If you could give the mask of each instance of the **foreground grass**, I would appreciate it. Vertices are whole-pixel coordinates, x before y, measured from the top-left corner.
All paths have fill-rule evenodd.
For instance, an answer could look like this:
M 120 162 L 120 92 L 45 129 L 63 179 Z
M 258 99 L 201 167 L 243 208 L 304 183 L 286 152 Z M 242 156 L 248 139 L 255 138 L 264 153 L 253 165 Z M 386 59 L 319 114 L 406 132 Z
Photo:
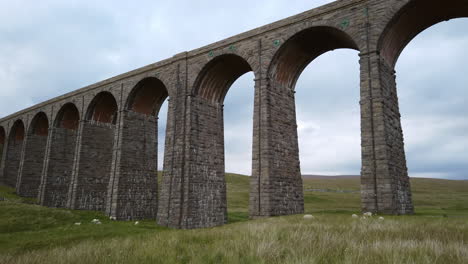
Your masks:
M 229 224 L 221 227 L 198 230 L 175 230 L 159 227 L 152 221 L 140 221 L 139 226 L 131 222 L 109 222 L 101 213 L 44 208 L 36 205 L 26 204 L 7 189 L 0 189 L 0 196 L 8 198 L 7 202 L 0 202 L 0 263 L 468 263 L 468 182 L 419 179 L 411 181 L 417 212 L 416 216 L 395 217 L 385 216 L 385 220 L 371 219 L 354 219 L 349 216 L 359 211 L 359 193 L 305 192 L 306 211 L 315 215 L 314 220 L 305 220 L 300 216 L 276 217 L 248 222 L 248 203 L 249 177 L 227 174 L 228 190 Z M 359 179 L 321 180 L 304 181 L 304 189 L 359 190 Z M 90 224 L 92 218 L 101 218 L 102 225 Z M 82 222 L 77 227 L 74 222 Z

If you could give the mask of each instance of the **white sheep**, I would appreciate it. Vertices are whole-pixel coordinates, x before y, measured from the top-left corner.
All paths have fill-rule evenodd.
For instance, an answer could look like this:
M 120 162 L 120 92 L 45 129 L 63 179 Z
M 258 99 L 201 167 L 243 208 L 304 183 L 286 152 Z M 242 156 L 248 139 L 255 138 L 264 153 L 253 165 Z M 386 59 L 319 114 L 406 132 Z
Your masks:
M 117 220 L 115 216 L 110 216 L 109 219 L 114 221 Z
M 80 222 L 76 222 L 76 223 L 73 224 L 76 225 L 78 226 L 82 224 Z
M 363 214 L 365 217 L 372 217 L 372 212 L 367 212 Z
M 384 216 L 383 218 L 382 216 L 378 218 L 378 220 L 383 221 L 384 220 Z
M 354 215 L 353 213 L 352 218 L 356 219 L 360 217 L 359 216 L 355 214 Z
M 314 216 L 309 214 L 306 215 L 305 214 L 303 218 L 306 219 L 314 219 Z

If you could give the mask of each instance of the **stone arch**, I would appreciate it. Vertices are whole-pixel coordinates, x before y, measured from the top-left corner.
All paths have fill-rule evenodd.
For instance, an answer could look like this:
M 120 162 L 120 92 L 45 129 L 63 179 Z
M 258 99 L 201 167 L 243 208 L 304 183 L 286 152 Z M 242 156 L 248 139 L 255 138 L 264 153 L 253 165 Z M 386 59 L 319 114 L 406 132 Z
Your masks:
M 63 105 L 58 112 L 54 121 L 52 130 L 49 136 L 48 152 L 45 160 L 40 189 L 39 198 L 41 205 L 52 207 L 66 207 L 68 198 L 68 193 L 73 173 L 79 123 L 80 123 L 80 113 L 74 103 L 69 102 Z
M 33 198 L 37 197 L 41 180 L 41 175 L 43 168 L 44 161 L 49 130 L 49 123 L 47 115 L 43 112 L 38 112 L 33 118 L 30 124 L 25 143 L 22 167 L 19 174 L 19 178 L 17 184 L 17 192 L 20 196 Z
M 108 202 L 106 208 L 106 213 L 119 219 L 125 220 L 138 219 L 148 219 L 156 217 L 158 206 L 158 172 L 157 168 L 158 154 L 158 116 L 161 106 L 169 95 L 167 87 L 161 80 L 155 77 L 144 77 L 131 90 L 125 102 L 125 110 L 121 113 L 119 139 L 117 143 L 119 151 L 113 154 L 117 156 L 115 167 L 108 188 Z M 166 147 L 168 142 L 166 136 Z
M 190 118 L 191 125 L 190 136 L 190 158 L 190 170 L 189 175 L 179 175 L 183 178 L 175 179 L 171 182 L 167 183 L 171 179 L 165 179 L 158 214 L 158 220 L 161 225 L 183 228 L 197 228 L 221 225 L 227 222 L 227 196 L 226 189 L 224 147 L 224 118 L 223 105 L 224 99 L 231 85 L 242 75 L 253 70 L 253 68 L 246 59 L 238 55 L 229 53 L 216 56 L 202 66 L 200 71 L 197 71 L 192 88 L 192 95 L 189 100 L 190 106 Z M 182 193 L 187 196 L 186 201 L 180 201 Z M 181 186 L 177 181 L 187 181 L 186 185 Z M 183 207 L 190 208 L 184 211 Z
M 300 31 L 288 39 L 279 49 L 274 56 L 268 70 L 268 75 L 273 81 L 282 86 L 293 90 L 299 77 L 308 64 L 321 55 L 332 50 L 344 48 L 359 50 L 358 46 L 351 36 L 345 32 L 336 28 L 327 26 L 316 26 Z
M 114 96 L 110 92 L 104 91 L 97 94 L 90 103 L 87 110 L 78 132 L 77 150 L 68 197 L 68 207 L 74 209 L 104 211 L 106 204 L 108 184 L 111 176 L 111 172 L 115 134 L 115 130 L 117 121 L 118 106 Z
M 126 109 L 130 110 L 134 112 L 150 116 L 157 116 L 159 112 L 160 108 L 165 100 L 169 95 L 168 90 L 162 81 L 157 78 L 153 77 L 146 77 L 138 82 L 133 88 L 128 97 L 126 105 Z
M 258 178 L 258 202 L 255 207 L 251 207 L 251 211 L 257 211 L 259 216 L 298 214 L 304 212 L 304 204 L 300 163 L 296 111 L 295 86 L 303 70 L 314 60 L 321 55 L 332 50 L 345 48 L 359 51 L 359 46 L 350 34 L 332 26 L 321 25 L 307 28 L 297 32 L 289 37 L 280 47 L 273 56 L 267 71 L 267 75 L 270 83 L 269 89 L 273 91 L 270 100 L 276 102 L 268 106 L 270 112 L 267 124 L 268 130 L 264 130 L 263 134 L 272 135 L 269 139 L 269 156 L 262 158 L 262 164 L 268 161 L 273 164 L 269 169 L 270 185 L 264 183 L 264 177 L 260 172 Z M 272 191 L 276 194 L 274 198 L 269 196 Z
M 16 187 L 17 178 L 19 170 L 23 144 L 25 136 L 25 127 L 23 122 L 20 118 L 14 122 L 14 123 L 10 130 L 8 138 L 7 150 L 4 171 L 4 178 L 5 184 L 11 187 Z
M 403 132 L 400 119 L 400 114 L 397 90 L 395 66 L 404 48 L 419 34 L 425 30 L 441 22 L 457 18 L 468 17 L 468 2 L 461 0 L 446 1 L 428 0 L 407 0 L 400 4 L 394 2 L 395 6 L 402 5 L 392 9 L 387 13 L 388 21 L 380 27 L 384 29 L 378 38 L 375 56 L 371 54 L 370 58 L 372 65 L 378 65 L 374 68 L 376 75 L 369 74 L 369 80 L 379 85 L 374 91 L 370 90 L 368 94 L 374 93 L 373 97 L 385 95 L 384 103 L 372 103 L 383 105 L 382 109 L 368 111 L 374 115 L 374 124 L 380 123 L 384 129 L 380 136 L 375 135 L 373 140 L 381 145 L 375 147 L 373 156 L 380 154 L 375 149 L 386 150 L 386 155 L 380 155 L 379 161 L 368 167 L 375 167 L 374 176 L 379 170 L 380 176 L 369 180 L 376 189 L 366 188 L 368 195 L 363 195 L 363 210 L 376 211 L 393 214 L 414 214 L 411 189 L 406 160 L 406 155 L 404 147 Z M 378 140 L 384 135 L 393 135 L 384 140 Z M 370 133 L 363 131 L 363 138 L 368 137 Z M 372 133 L 381 133 L 375 129 Z M 383 93 L 376 96 L 375 92 Z M 378 118 L 379 114 L 385 118 Z M 366 150 L 372 148 L 365 146 Z M 362 124 L 367 127 L 370 124 Z
M 58 128 L 62 128 L 72 130 L 77 130 L 79 125 L 80 118 L 80 114 L 77 107 L 72 103 L 67 103 L 61 107 L 57 115 L 54 123 L 54 127 Z
M 457 18 L 468 17 L 468 2 L 463 0 L 444 1 L 434 0 L 411 0 L 393 15 L 380 37 L 378 43 L 378 49 L 381 55 L 392 69 L 395 65 L 399 56 L 403 50 L 411 40 L 424 30 L 440 22 Z
M 244 58 L 234 54 L 225 54 L 216 57 L 205 65 L 199 74 L 194 84 L 195 89 L 194 91 L 195 95 L 199 97 L 214 103 L 222 103 L 230 87 L 239 77 L 248 72 L 252 71 L 252 68 Z
M 114 96 L 109 92 L 101 92 L 94 97 L 87 110 L 85 119 L 103 123 L 107 123 L 116 124 L 118 107 Z

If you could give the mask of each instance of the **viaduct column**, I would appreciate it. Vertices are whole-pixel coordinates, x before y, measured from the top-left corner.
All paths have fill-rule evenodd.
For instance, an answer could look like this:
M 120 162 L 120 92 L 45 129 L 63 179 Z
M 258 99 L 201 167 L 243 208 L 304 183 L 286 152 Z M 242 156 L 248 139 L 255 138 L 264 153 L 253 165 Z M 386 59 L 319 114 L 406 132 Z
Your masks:
M 362 161 L 361 182 L 362 210 L 388 214 L 413 214 L 413 209 L 409 179 L 406 164 L 404 145 L 396 87 L 395 72 L 381 56 L 377 51 L 360 55 L 361 75 L 361 131 Z
M 187 59 L 185 58 L 177 67 L 177 76 L 175 86 L 175 94 L 171 95 L 168 106 L 168 113 L 166 131 L 164 165 L 158 211 L 158 224 L 174 228 L 192 228 L 199 227 L 192 221 L 194 213 L 189 209 L 195 201 L 193 198 L 193 188 L 190 187 L 190 182 L 191 174 L 190 165 L 193 160 L 194 148 L 189 147 L 188 143 L 193 128 L 190 127 L 190 107 L 193 97 L 187 92 Z
M 269 78 L 256 79 L 254 113 L 253 162 L 250 197 L 250 217 L 253 218 L 284 215 L 299 214 L 304 212 L 303 186 L 300 169 L 294 91 L 283 87 Z

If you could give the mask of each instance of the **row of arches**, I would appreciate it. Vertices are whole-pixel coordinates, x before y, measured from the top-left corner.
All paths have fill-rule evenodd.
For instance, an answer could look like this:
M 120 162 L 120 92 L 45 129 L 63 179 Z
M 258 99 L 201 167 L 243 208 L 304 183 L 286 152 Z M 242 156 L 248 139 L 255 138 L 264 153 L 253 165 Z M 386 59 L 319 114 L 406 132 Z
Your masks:
M 50 121 L 48 115 L 44 112 L 36 113 L 28 125 L 21 119 L 16 120 L 7 134 L 4 128 L 0 126 L 0 145 L 2 149 L 1 153 L 5 153 L 4 161 L 3 180 L 5 184 L 16 188 L 18 194 L 25 197 L 38 197 L 41 204 L 53 207 L 67 207 L 76 209 L 105 210 L 105 204 L 110 187 L 112 168 L 116 153 L 114 153 L 117 132 L 116 127 L 117 121 L 122 119 L 119 115 L 130 113 L 134 115 L 140 115 L 149 120 L 155 119 L 162 104 L 168 96 L 168 91 L 159 79 L 149 77 L 142 80 L 130 91 L 124 110 L 119 112 L 119 106 L 113 94 L 109 92 L 98 93 L 90 102 L 87 110 L 81 115 L 77 105 L 70 102 L 65 104 L 58 110 L 54 120 Z M 152 136 L 150 143 L 156 145 L 158 140 Z M 138 140 L 138 135 L 128 134 Z M 145 187 L 156 189 L 156 185 Z
M 255 94 L 253 120 L 253 143 L 250 212 L 251 217 L 299 213 L 304 210 L 299 154 L 294 90 L 299 77 L 307 65 L 319 56 L 332 50 L 344 48 L 368 52 L 361 55 L 361 95 L 363 206 L 366 210 L 393 213 L 412 213 L 412 208 L 399 113 L 393 69 L 401 51 L 412 38 L 425 29 L 443 20 L 468 15 L 468 8 L 465 1 L 453 1 L 450 5 L 435 1 L 413 0 L 395 14 L 377 43 L 376 51 L 369 45 L 375 45 L 365 36 L 356 36 L 334 26 L 319 26 L 307 28 L 293 34 L 274 53 L 265 73 L 241 54 L 225 54 L 214 57 L 197 73 L 190 98 L 190 113 L 182 112 L 182 127 L 189 126 L 182 136 L 189 146 L 179 153 L 170 154 L 183 156 L 180 167 L 188 167 L 190 172 L 178 174 L 182 179 L 164 178 L 165 204 L 158 210 L 169 226 L 199 227 L 222 224 L 227 221 L 224 147 L 224 115 L 223 102 L 233 82 L 248 71 L 255 74 Z M 105 208 L 105 200 L 116 199 L 122 209 L 120 218 L 147 210 L 155 216 L 156 190 L 144 186 L 155 186 L 157 147 L 157 115 L 162 104 L 168 96 L 166 85 L 156 78 L 146 78 L 138 83 L 130 93 L 122 110 L 112 94 L 107 92 L 100 93 L 92 101 L 83 118 L 74 104 L 68 103 L 60 109 L 50 130 L 46 114 L 34 117 L 30 129 L 34 135 L 46 137 L 41 186 L 41 201 L 51 201 L 52 206 L 86 209 L 105 210 L 112 213 L 113 204 Z M 30 140 L 22 120 L 14 122 L 6 143 L 5 183 L 13 186 L 24 172 L 18 172 L 24 142 Z M 107 177 L 96 179 L 96 175 L 116 175 L 116 170 L 123 178 Z M 426 10 L 431 15 L 431 19 L 423 19 Z M 98 196 L 100 201 L 88 202 Z M 121 127 L 122 132 L 115 129 L 117 124 Z M 93 141 L 104 143 L 92 145 Z M 180 206 L 177 211 L 171 206 Z M 454 12 L 453 3 L 458 8 Z

